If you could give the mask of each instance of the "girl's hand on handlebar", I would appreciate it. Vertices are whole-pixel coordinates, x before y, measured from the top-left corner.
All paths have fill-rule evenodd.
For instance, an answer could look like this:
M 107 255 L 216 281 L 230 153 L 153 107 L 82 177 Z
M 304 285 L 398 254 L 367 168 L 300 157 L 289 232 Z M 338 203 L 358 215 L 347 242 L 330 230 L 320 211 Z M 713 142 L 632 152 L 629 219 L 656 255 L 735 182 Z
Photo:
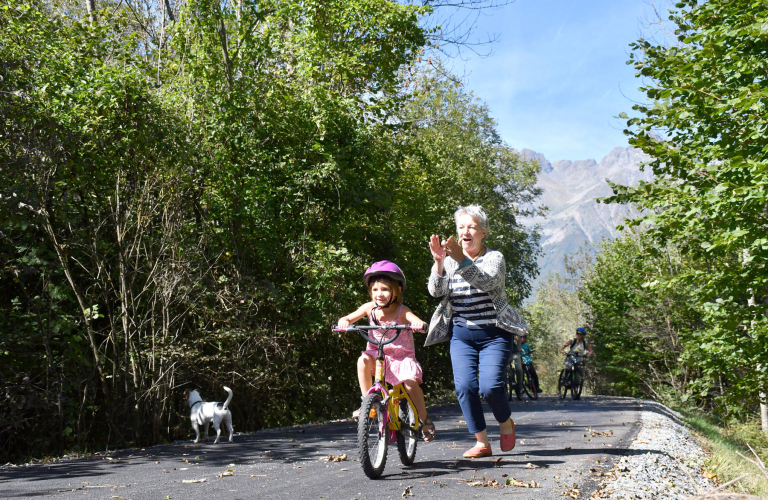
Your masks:
M 425 332 L 426 330 L 426 326 L 425 322 L 420 320 L 417 320 L 412 322 L 411 323 L 410 325 L 412 330 Z
M 349 327 L 350 323 L 348 318 L 344 317 L 343 317 L 338 320 L 337 325 L 339 329 L 345 329 Z

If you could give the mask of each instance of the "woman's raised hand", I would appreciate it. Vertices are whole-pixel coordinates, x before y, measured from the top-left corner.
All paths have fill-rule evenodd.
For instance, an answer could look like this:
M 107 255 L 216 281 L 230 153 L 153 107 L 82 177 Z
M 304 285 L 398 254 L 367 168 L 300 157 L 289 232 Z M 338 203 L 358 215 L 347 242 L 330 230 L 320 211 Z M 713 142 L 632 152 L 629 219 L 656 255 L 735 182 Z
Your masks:
M 465 257 L 464 252 L 461 246 L 455 239 L 452 235 L 443 244 L 444 252 L 454 260 L 459 263 L 463 261 Z
M 444 245 L 442 245 L 438 236 L 433 234 L 430 238 L 429 242 L 429 246 L 432 253 L 433 258 L 437 264 L 442 264 L 444 260 L 446 255 L 446 251 Z

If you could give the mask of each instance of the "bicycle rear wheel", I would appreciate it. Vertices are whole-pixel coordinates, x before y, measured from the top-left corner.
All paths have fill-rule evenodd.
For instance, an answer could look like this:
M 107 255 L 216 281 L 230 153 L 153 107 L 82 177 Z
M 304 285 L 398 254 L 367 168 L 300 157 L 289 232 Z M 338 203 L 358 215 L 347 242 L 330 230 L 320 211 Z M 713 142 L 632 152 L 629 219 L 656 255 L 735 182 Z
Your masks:
M 359 460 L 365 474 L 372 479 L 380 477 L 383 472 L 387 458 L 388 432 L 384 425 L 386 408 L 379 393 L 372 393 L 365 397 L 361 406 L 358 424 L 357 442 Z
M 522 366 L 519 366 L 520 362 L 519 356 L 513 356 L 508 366 L 507 380 L 508 396 L 508 400 L 511 401 L 513 392 L 518 400 L 522 400 L 522 384 L 523 386 L 522 377 Z
M 523 388 L 526 394 L 530 399 L 535 400 L 538 398 L 538 394 L 536 388 L 533 378 L 530 373 L 528 366 L 524 369 L 523 382 Z
M 399 405 L 399 416 L 401 427 L 396 436 L 399 455 L 402 463 L 407 466 L 413 465 L 415 458 L 418 439 L 418 433 L 415 429 L 418 425 L 413 409 L 405 399 L 401 399 Z
M 566 377 L 569 375 L 565 373 L 565 370 L 561 370 L 558 379 L 558 393 L 560 400 L 565 399 L 568 390 Z

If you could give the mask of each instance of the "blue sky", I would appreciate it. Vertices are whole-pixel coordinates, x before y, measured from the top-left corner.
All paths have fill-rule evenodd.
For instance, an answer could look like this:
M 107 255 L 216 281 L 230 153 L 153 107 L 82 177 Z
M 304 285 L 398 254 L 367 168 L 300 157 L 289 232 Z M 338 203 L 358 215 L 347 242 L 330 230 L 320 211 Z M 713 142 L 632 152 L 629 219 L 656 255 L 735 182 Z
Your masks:
M 453 71 L 464 77 L 467 88 L 489 105 L 491 114 L 498 121 L 498 130 L 505 141 L 516 149 L 528 148 L 544 154 L 550 161 L 592 159 L 599 161 L 615 147 L 629 145 L 622 131 L 625 121 L 615 118 L 622 111 L 632 114 L 632 103 L 644 97 L 636 90 L 641 81 L 634 77 L 634 68 L 625 64 L 629 57 L 629 44 L 640 37 L 649 8 L 647 0 L 518 0 L 502 8 L 486 11 L 477 21 L 475 37 L 496 35 L 500 41 L 479 50 L 492 51 L 490 56 L 483 58 L 465 51 L 468 60 L 453 59 Z

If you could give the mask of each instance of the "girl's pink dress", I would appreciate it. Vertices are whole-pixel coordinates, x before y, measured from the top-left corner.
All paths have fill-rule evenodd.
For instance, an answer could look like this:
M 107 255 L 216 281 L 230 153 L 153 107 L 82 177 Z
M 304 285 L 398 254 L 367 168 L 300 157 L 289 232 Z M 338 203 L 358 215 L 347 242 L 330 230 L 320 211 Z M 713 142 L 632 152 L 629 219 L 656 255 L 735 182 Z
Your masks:
M 385 381 L 394 386 L 406 380 L 414 380 L 421 384 L 423 375 L 422 368 L 415 357 L 415 350 L 412 330 L 403 330 L 395 341 L 384 347 L 386 370 Z M 369 333 L 375 338 L 380 339 L 383 335 L 386 339 L 395 335 L 395 330 L 387 331 L 385 327 L 399 324 L 402 309 L 401 305 L 397 320 L 380 322 L 382 329 L 373 330 Z M 378 347 L 369 342 L 365 353 L 370 355 L 375 359 L 378 353 Z M 377 326 L 370 315 L 368 323 L 372 326 Z M 374 375 L 373 369 L 370 375 Z

